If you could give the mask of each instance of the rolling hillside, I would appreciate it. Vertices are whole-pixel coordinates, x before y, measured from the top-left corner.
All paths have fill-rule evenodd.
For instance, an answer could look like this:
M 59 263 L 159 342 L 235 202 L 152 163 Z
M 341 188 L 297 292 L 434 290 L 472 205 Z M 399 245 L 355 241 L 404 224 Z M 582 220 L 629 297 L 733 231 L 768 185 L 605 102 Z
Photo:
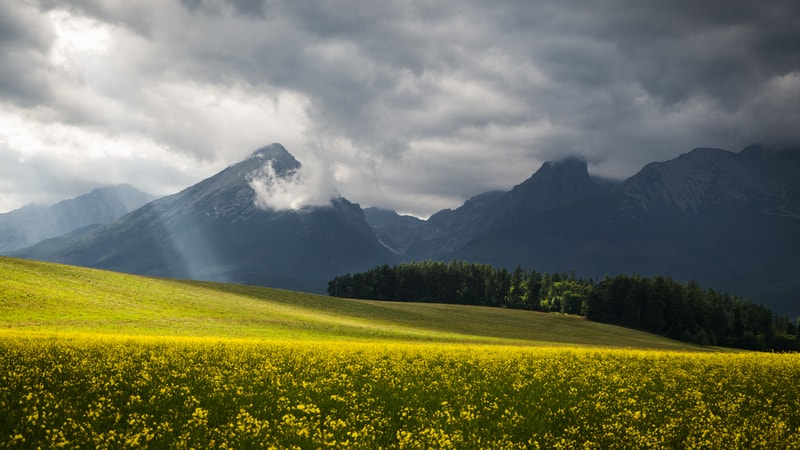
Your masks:
M 48 333 L 96 333 L 126 335 L 161 335 L 269 339 L 326 340 L 379 340 L 547 345 L 580 345 L 672 349 L 694 349 L 698 348 L 645 333 L 591 322 L 577 317 L 492 308 L 434 304 L 414 304 L 341 299 L 303 293 L 258 287 L 204 282 L 158 279 L 55 264 L 0 257 L 0 332 L 37 331 Z

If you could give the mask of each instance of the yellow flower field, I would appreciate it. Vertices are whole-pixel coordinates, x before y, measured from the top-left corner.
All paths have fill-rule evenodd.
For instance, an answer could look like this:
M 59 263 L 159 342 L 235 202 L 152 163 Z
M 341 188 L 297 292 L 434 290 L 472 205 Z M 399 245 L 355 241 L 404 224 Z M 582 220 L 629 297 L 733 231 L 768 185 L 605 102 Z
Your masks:
M 459 345 L 261 341 L 171 338 L 39 337 L 33 334 L 0 337 L 0 448 L 20 448 L 556 448 L 800 448 L 800 354 L 709 353 Z

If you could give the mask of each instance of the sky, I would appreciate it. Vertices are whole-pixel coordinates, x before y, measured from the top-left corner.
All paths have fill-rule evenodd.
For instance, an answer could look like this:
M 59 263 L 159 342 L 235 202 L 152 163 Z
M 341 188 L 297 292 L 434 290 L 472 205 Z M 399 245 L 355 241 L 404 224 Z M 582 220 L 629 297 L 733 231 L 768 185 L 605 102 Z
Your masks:
M 650 161 L 664 161 L 697 147 L 717 147 L 737 151 L 749 144 L 800 145 L 800 1 L 607 0 L 590 2 L 541 0 L 337 1 L 207 0 L 16 0 L 0 2 L 0 213 L 31 203 L 48 204 L 106 185 L 127 183 L 158 196 L 177 192 L 241 160 L 262 146 L 279 141 L 305 166 L 302 178 L 315 190 L 335 192 L 364 207 L 378 206 L 425 218 L 439 209 L 456 207 L 477 193 L 514 187 L 534 173 L 544 161 L 573 156 L 585 157 L 593 175 L 624 180 Z

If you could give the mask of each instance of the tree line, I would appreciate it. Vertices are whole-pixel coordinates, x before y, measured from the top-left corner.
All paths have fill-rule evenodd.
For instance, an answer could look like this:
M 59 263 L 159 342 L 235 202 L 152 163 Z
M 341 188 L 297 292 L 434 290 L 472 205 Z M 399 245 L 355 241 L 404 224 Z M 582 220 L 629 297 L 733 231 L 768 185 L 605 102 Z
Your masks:
M 646 277 L 622 274 L 597 280 L 576 277 L 574 273 L 542 273 L 517 267 L 513 271 L 484 264 L 453 261 L 448 263 L 436 261 L 420 261 L 391 266 L 385 264 L 361 273 L 340 275 L 328 283 L 328 294 L 336 297 L 395 301 L 444 303 L 501 307 L 582 315 L 593 321 L 625 326 L 700 345 L 715 345 L 756 350 L 799 351 L 798 326 L 784 316 L 774 315 L 766 306 L 754 304 L 736 295 L 703 288 L 694 281 L 682 283 L 665 276 Z

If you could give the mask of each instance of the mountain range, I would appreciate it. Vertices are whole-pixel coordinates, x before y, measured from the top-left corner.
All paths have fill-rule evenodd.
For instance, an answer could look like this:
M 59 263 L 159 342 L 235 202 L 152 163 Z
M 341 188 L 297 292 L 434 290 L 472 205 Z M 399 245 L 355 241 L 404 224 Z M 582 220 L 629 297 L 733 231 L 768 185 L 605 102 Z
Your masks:
M 667 275 L 683 282 L 694 278 L 704 286 L 740 294 L 785 314 L 800 314 L 800 152 L 795 149 L 776 149 L 752 145 L 737 153 L 720 149 L 698 148 L 669 161 L 651 163 L 627 180 L 617 182 L 590 176 L 586 161 L 575 157 L 545 163 L 531 177 L 510 190 L 489 192 L 474 196 L 457 209 L 441 211 L 424 220 L 376 208 L 365 209 L 338 196 L 327 205 L 277 210 L 260 203 L 252 180 L 257 176 L 265 186 L 293 177 L 302 165 L 278 143 L 255 151 L 249 158 L 179 193 L 147 203 L 113 223 L 86 232 L 47 240 L 13 253 L 17 256 L 165 277 L 218 280 L 322 292 L 330 277 L 387 263 L 426 259 L 461 259 L 511 268 L 518 266 L 545 272 L 575 272 L 581 276 L 600 277 L 624 272 L 645 275 Z
M 0 252 L 11 252 L 34 244 L 44 239 L 56 237 L 69 233 L 85 231 L 90 228 L 111 223 L 127 213 L 156 198 L 156 197 L 138 190 L 129 185 L 120 185 L 94 189 L 89 193 L 72 199 L 61 201 L 52 206 L 28 205 L 16 210 L 0 214 Z
M 800 155 L 797 149 L 771 149 L 752 145 L 738 153 L 712 148 L 697 148 L 670 161 L 651 163 L 621 184 L 589 176 L 585 160 L 571 159 L 545 163 L 532 177 L 507 192 L 491 192 L 475 196 L 458 209 L 438 212 L 425 221 L 413 222 L 382 210 L 382 221 L 370 221 L 378 237 L 406 259 L 461 259 L 511 268 L 519 266 L 549 272 L 575 272 L 581 276 L 598 277 L 620 273 L 637 273 L 644 276 L 667 275 L 682 281 L 695 280 L 706 286 L 739 294 L 786 314 L 800 314 Z M 377 217 L 377 210 L 367 213 L 367 220 Z

